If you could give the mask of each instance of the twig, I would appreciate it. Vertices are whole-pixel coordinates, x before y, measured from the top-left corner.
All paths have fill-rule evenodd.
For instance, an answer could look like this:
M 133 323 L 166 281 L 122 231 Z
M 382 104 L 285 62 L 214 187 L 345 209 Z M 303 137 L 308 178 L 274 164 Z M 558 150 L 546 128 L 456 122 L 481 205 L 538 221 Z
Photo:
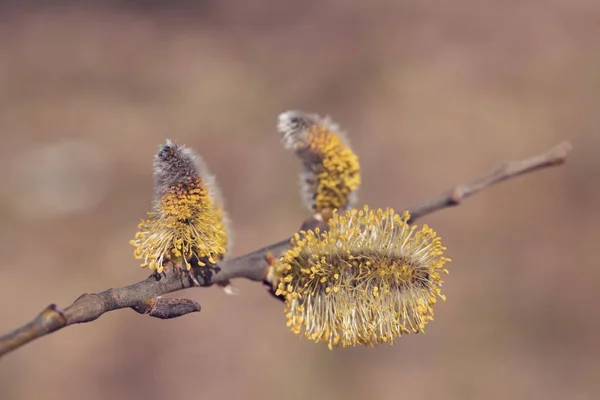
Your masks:
M 161 275 L 153 275 L 138 283 L 97 293 L 82 295 L 69 306 L 62 310 L 53 304 L 45 308 L 34 320 L 10 333 L 0 337 L 0 357 L 36 339 L 70 325 L 93 321 L 109 311 L 125 308 L 130 308 L 141 314 L 145 314 L 162 319 L 174 318 L 190 313 L 200 311 L 200 304 L 190 300 L 160 297 L 166 294 L 195 286 L 193 282 L 186 274 L 179 274 L 170 270 Z M 426 215 L 445 208 L 457 205 L 464 199 L 490 186 L 505 180 L 546 167 L 562 164 L 572 147 L 569 143 L 563 142 L 544 153 L 521 161 L 508 162 L 469 183 L 459 185 L 445 194 L 408 209 L 411 213 L 411 222 Z M 255 281 L 264 281 L 270 261 L 282 255 L 288 247 L 289 238 L 280 242 L 233 259 L 222 262 L 214 266 L 201 267 L 194 271 L 200 286 L 207 286 L 228 281 L 233 278 L 243 278 Z M 315 219 L 311 219 L 304 223 L 302 229 L 307 229 L 323 223 Z
M 523 160 L 506 162 L 485 174 L 468 183 L 460 184 L 449 191 L 437 197 L 410 208 L 411 222 L 423 216 L 445 208 L 452 207 L 458 205 L 465 199 L 493 185 L 512 178 L 544 168 L 560 165 L 564 163 L 568 154 L 572 150 L 572 146 L 567 142 L 562 142 L 546 152 Z

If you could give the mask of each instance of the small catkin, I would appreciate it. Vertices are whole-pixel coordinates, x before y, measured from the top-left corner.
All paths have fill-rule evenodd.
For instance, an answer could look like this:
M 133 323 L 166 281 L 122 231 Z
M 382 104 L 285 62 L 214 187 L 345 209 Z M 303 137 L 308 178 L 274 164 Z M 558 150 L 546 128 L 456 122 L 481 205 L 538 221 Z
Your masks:
M 322 118 L 315 114 L 310 114 L 300 111 L 288 111 L 279 115 L 277 127 L 284 147 L 295 152 L 302 161 L 304 170 L 300 177 L 300 183 L 302 199 L 310 210 L 316 213 L 342 208 L 352 208 L 356 201 L 356 192 L 360 184 L 360 167 L 357 156 L 352 150 L 346 136 L 330 118 Z
M 328 232 L 312 231 L 297 233 L 291 242 L 291 247 L 272 267 L 270 272 L 275 278 L 276 295 L 285 298 L 287 323 L 294 333 L 301 334 L 314 341 L 327 343 L 329 347 L 392 343 L 403 334 L 423 332 L 426 324 L 433 319 L 433 308 L 438 298 L 445 299 L 441 292 L 442 282 L 440 273 L 448 273 L 443 264 L 451 260 L 442 256 L 446 249 L 434 231 L 425 224 L 420 230 L 406 223 L 410 217 L 407 211 L 401 216 L 390 209 L 369 210 L 367 206 L 362 210 L 349 210 L 342 214 L 334 211 Z
M 193 260 L 200 266 L 204 266 L 208 263 L 213 264 L 223 259 L 230 245 L 228 219 L 223 206 L 223 202 L 214 177 L 209 171 L 202 158 L 190 148 L 176 144 L 167 139 L 166 144 L 160 146 L 154 160 L 154 197 L 153 208 L 148 217 L 139 224 L 137 233 L 131 243 L 135 248 L 134 257 L 142 260 L 142 267 L 147 267 L 160 273 L 168 267 L 190 271 Z

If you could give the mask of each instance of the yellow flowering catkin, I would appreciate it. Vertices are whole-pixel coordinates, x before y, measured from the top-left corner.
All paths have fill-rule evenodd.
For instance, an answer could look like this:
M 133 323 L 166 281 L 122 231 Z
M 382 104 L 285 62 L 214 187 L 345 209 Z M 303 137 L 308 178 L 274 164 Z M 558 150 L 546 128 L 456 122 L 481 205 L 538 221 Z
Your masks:
M 433 307 L 439 297 L 445 301 L 445 296 L 441 294 L 442 281 L 440 275 L 447 272 L 443 265 L 450 259 L 442 257 L 444 250 L 441 240 L 432 229 L 425 225 L 419 230 L 406 222 L 410 217 L 407 211 L 401 216 L 390 209 L 369 210 L 367 206 L 362 210 L 350 210 L 341 215 L 334 211 L 328 232 L 310 231 L 296 234 L 291 243 L 291 247 L 275 264 L 272 271 L 276 279 L 277 294 L 285 298 L 287 323 L 294 333 L 301 334 L 314 341 L 327 343 L 330 349 L 335 346 L 370 345 L 387 342 L 391 344 L 403 334 L 423 332 L 427 322 L 433 319 Z
M 142 260 L 142 266 L 161 273 L 166 268 L 170 267 L 189 271 L 194 261 L 200 266 L 205 266 L 207 262 L 214 264 L 225 256 L 228 245 L 228 221 L 223 206 L 222 200 L 214 178 L 208 170 L 202 158 L 190 148 L 178 145 L 168 140 L 165 144 L 160 146 L 154 160 L 154 202 L 153 209 L 139 225 L 134 239 L 130 242 L 135 248 L 134 257 Z
M 302 199 L 311 211 L 318 212 L 340 208 L 352 208 L 356 200 L 356 191 L 360 184 L 360 168 L 357 155 L 353 152 L 345 135 L 334 122 L 327 118 L 322 118 L 315 114 L 308 114 L 301 111 L 289 111 L 279 115 L 277 127 L 284 147 L 295 152 L 303 162 L 304 170 L 300 178 Z

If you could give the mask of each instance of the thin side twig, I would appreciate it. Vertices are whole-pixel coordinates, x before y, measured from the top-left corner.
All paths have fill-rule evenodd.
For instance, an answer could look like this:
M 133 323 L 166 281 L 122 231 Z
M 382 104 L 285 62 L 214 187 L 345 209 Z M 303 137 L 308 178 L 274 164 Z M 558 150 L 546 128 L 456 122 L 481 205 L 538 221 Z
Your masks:
M 568 154 L 573 149 L 569 142 L 562 142 L 544 153 L 519 161 L 510 161 L 500 165 L 487 173 L 470 182 L 458 185 L 441 195 L 437 197 L 410 208 L 409 209 L 411 216 L 410 222 L 439 210 L 458 205 L 467 198 L 493 185 L 512 178 L 544 168 L 560 165 L 564 163 Z
M 174 318 L 191 313 L 200 311 L 200 304 L 187 299 L 163 298 L 163 295 L 195 286 L 189 276 L 172 271 L 168 271 L 161 275 L 153 275 L 140 282 L 119 288 L 109 289 L 100 293 L 84 294 L 63 310 L 52 304 L 47 307 L 29 323 L 5 335 L 0 337 L 0 357 L 36 339 L 73 324 L 91 322 L 108 312 L 124 308 L 130 308 L 141 314 L 147 314 L 153 317 L 164 319 Z M 412 221 L 442 209 L 460 204 L 466 198 L 499 182 L 544 168 L 562 164 L 571 149 L 570 144 L 564 142 L 544 153 L 524 160 L 508 162 L 468 183 L 458 185 L 447 193 L 409 209 Z M 236 278 L 242 278 L 254 281 L 264 281 L 268 267 L 272 261 L 282 255 L 288 248 L 289 238 L 244 255 L 209 267 L 200 267 L 194 274 L 201 286 L 209 286 Z M 321 221 L 312 219 L 304 223 L 302 229 L 309 229 L 313 226 L 320 225 Z

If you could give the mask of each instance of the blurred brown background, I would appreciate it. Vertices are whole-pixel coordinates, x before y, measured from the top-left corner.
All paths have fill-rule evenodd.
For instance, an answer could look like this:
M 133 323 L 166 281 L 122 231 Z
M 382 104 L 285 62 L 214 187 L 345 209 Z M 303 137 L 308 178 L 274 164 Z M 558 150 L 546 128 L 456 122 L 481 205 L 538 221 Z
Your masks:
M 0 158 L 3 183 L 0 194 L 0 334 L 26 322 L 50 302 L 66 306 L 82 293 L 121 286 L 146 278 L 128 243 L 149 206 L 152 187 L 151 165 L 156 146 L 167 137 L 201 151 L 220 183 L 234 222 L 237 256 L 289 235 L 307 215 L 300 203 L 297 186 L 298 161 L 280 146 L 274 124 L 277 114 L 292 108 L 332 115 L 348 131 L 363 165 L 362 202 L 374 207 L 407 207 L 477 175 L 504 160 L 528 157 L 567 139 L 575 148 L 565 166 L 529 175 L 493 188 L 459 206 L 424 218 L 444 238 L 453 259 L 444 289 L 449 301 L 439 304 L 425 335 L 404 337 L 393 346 L 329 351 L 326 346 L 299 339 L 286 328 L 282 305 L 267 296 L 259 284 L 238 281 L 242 297 L 229 297 L 216 288 L 187 291 L 184 295 L 202 302 L 203 312 L 170 321 L 157 320 L 126 310 L 110 313 L 92 323 L 71 327 L 35 342 L 0 360 L 0 400 L 39 399 L 400 399 L 597 399 L 600 395 L 600 358 L 598 302 L 600 219 L 600 116 L 600 4 L 596 0 L 444 1 L 202 1 L 172 2 L 167 9 L 158 1 L 79 1 L 35 6 L 35 2 L 2 2 L 0 9 Z

